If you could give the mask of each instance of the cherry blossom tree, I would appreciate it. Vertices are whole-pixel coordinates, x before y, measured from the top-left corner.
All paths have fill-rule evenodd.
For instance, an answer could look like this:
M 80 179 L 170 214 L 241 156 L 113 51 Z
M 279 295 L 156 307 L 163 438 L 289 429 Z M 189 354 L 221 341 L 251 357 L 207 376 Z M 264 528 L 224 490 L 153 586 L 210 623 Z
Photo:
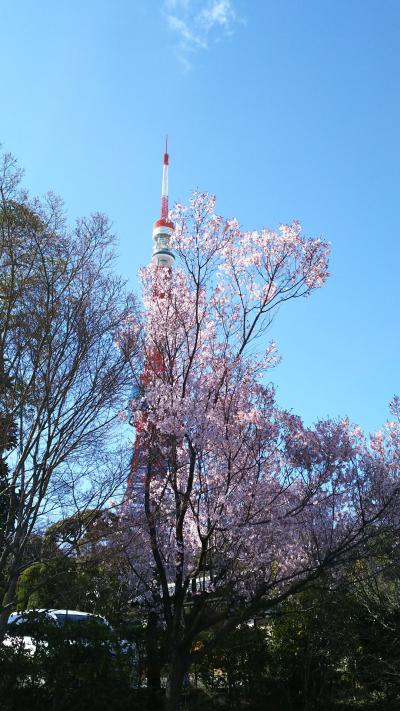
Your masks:
M 133 363 L 141 391 L 131 404 L 137 434 L 134 481 L 121 515 L 124 534 L 129 540 L 131 565 L 142 602 L 158 613 L 166 631 L 169 664 L 166 709 L 177 709 L 183 679 L 193 659 L 207 648 L 198 637 L 208 629 L 208 645 L 233 628 L 301 590 L 324 571 L 348 559 L 375 529 L 379 519 L 393 504 L 398 466 L 392 451 L 376 440 L 371 447 L 358 428 L 352 427 L 348 420 L 319 422 L 311 429 L 305 428 L 299 418 L 278 408 L 268 374 L 278 358 L 274 343 L 267 343 L 264 335 L 280 305 L 294 298 L 307 297 L 326 282 L 329 246 L 322 240 L 303 237 L 299 223 L 280 226 L 278 230 L 241 231 L 237 220 L 226 220 L 215 214 L 215 199 L 208 194 L 194 193 L 188 208 L 177 204 L 171 216 L 175 225 L 172 241 L 179 265 L 172 270 L 150 266 L 142 271 L 144 306 L 142 321 L 127 321 L 120 337 L 122 344 L 139 338 L 143 326 L 142 346 L 144 370 L 140 378 L 140 362 Z

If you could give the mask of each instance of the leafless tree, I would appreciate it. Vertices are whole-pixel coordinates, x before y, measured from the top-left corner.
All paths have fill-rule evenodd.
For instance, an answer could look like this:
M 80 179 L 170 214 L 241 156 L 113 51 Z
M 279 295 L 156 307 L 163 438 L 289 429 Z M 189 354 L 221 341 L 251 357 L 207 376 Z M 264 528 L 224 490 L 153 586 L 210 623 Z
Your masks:
M 113 274 L 114 238 L 106 217 L 100 213 L 78 221 L 73 229 L 68 228 L 61 201 L 50 193 L 44 200 L 32 199 L 20 188 L 21 172 L 12 156 L 4 155 L 0 172 L 0 422 L 2 429 L 0 440 L 0 458 L 3 463 L 3 475 L 0 481 L 1 514 L 0 521 L 0 639 L 13 602 L 19 575 L 25 564 L 27 542 L 33 530 L 44 517 L 47 521 L 83 508 L 97 509 L 107 501 L 126 475 L 123 434 L 118 414 L 127 402 L 130 376 L 126 356 L 115 344 L 114 338 L 124 312 L 128 308 L 122 280 Z

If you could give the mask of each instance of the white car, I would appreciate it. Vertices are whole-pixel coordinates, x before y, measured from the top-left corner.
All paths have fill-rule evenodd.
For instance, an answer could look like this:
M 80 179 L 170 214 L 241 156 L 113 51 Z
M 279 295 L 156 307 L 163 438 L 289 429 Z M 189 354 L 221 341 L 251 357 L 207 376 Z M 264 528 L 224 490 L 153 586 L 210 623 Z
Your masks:
M 30 635 L 18 635 L 18 625 L 35 624 L 46 622 L 54 623 L 57 627 L 61 627 L 66 623 L 97 622 L 111 630 L 109 623 L 102 616 L 80 611 L 61 609 L 38 609 L 36 610 L 29 610 L 22 612 L 12 612 L 8 618 L 7 627 L 7 633 L 2 644 L 12 647 L 15 643 L 15 638 L 18 638 L 26 651 L 30 654 L 34 654 L 37 646 L 36 642 Z M 47 642 L 43 640 L 43 645 L 47 647 Z

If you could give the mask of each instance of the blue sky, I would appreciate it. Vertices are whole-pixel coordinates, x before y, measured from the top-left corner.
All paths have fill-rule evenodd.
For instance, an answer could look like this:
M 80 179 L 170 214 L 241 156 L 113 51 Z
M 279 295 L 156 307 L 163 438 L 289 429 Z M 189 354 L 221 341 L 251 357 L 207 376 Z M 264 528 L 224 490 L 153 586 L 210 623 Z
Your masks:
M 98 209 L 109 214 L 119 238 L 119 269 L 135 289 L 137 269 L 150 258 L 152 221 L 158 216 L 164 132 L 170 135 L 170 191 L 172 200 L 184 201 L 195 187 L 217 193 L 219 213 L 237 217 L 244 228 L 274 227 L 298 217 L 307 235 L 322 235 L 332 243 L 331 278 L 322 291 L 282 309 L 270 331 L 284 360 L 272 375 L 281 405 L 301 414 L 308 424 L 320 417 L 346 415 L 369 431 L 378 428 L 387 416 L 387 404 L 395 392 L 400 392 L 399 339 L 399 250 L 400 2 L 393 0 L 89 0 L 0 0 L 0 15 L 2 24 L 0 142 L 18 157 L 26 172 L 25 184 L 37 195 L 52 189 L 64 198 L 71 219 Z

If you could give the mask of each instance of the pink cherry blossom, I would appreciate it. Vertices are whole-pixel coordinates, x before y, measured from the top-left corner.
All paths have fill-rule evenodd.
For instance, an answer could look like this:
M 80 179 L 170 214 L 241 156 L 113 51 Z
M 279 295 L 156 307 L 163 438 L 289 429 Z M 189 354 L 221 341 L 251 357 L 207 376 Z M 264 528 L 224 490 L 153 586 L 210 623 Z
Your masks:
M 130 329 L 134 329 L 136 343 L 140 332 L 140 354 L 132 357 L 132 370 L 142 392 L 131 403 L 137 438 L 131 483 L 121 519 L 141 599 L 161 613 L 168 631 L 172 658 L 178 648 L 188 650 L 202 629 L 231 625 L 293 593 L 326 568 L 342 563 L 371 532 L 384 511 L 388 512 L 396 490 L 400 452 L 399 400 L 392 402 L 392 413 L 397 421 L 369 441 L 348 420 L 319 422 L 307 429 L 296 415 L 279 410 L 269 377 L 279 358 L 275 344 L 264 339 L 279 306 L 292 299 L 310 296 L 327 278 L 329 246 L 323 240 L 304 237 L 298 222 L 272 229 L 241 231 L 238 221 L 217 216 L 215 196 L 195 192 L 187 208 L 177 204 L 171 215 L 175 228 L 171 242 L 177 256 L 177 266 L 172 270 L 151 265 L 141 271 L 143 294 L 142 322 L 125 322 L 119 341 L 129 340 Z M 212 614 L 208 602 L 211 596 L 220 601 Z

